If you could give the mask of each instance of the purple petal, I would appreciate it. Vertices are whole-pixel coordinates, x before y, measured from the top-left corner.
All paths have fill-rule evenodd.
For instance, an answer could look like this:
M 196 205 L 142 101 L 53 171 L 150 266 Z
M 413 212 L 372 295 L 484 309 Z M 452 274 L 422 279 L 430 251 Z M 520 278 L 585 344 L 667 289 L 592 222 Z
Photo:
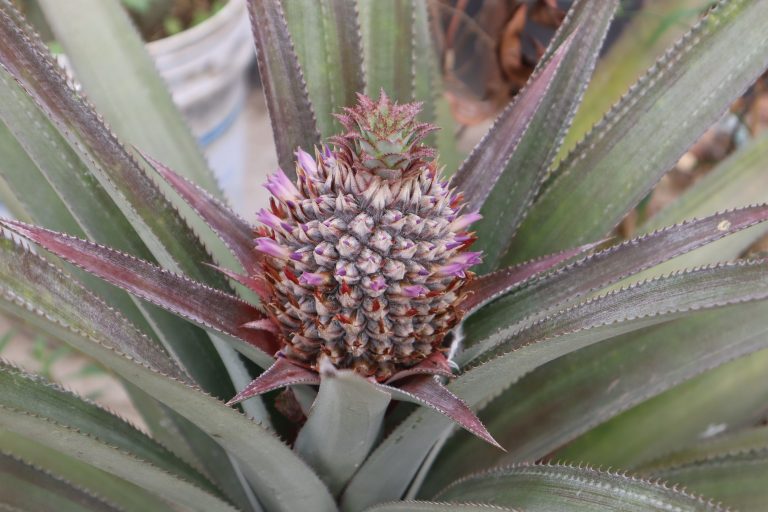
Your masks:
M 429 292 L 429 289 L 422 285 L 410 285 L 406 286 L 403 286 L 402 289 L 405 295 L 409 297 L 414 298 L 424 295 Z
M 313 286 L 320 286 L 325 284 L 329 282 L 330 278 L 326 273 L 319 273 L 305 272 L 299 277 L 299 281 L 302 285 Z
M 481 219 L 482 215 L 478 212 L 474 212 L 466 214 L 460 216 L 451 223 L 450 228 L 452 231 L 457 232 L 463 231 L 473 223 Z
M 282 246 L 270 237 L 260 237 L 255 240 L 256 245 L 255 249 L 260 252 L 278 258 L 287 259 L 292 256 L 290 249 Z
M 261 209 L 257 214 L 256 218 L 258 222 L 267 226 L 273 229 L 278 229 L 281 225 L 281 219 L 276 215 L 270 211 L 263 209 Z
M 296 154 L 297 162 L 307 175 L 313 177 L 317 176 L 318 169 L 315 161 L 310 154 L 306 152 L 301 149 L 297 149 Z
M 281 169 L 279 169 L 268 178 L 265 188 L 274 196 L 282 201 L 287 203 L 298 198 L 299 198 L 299 193 L 294 185 Z

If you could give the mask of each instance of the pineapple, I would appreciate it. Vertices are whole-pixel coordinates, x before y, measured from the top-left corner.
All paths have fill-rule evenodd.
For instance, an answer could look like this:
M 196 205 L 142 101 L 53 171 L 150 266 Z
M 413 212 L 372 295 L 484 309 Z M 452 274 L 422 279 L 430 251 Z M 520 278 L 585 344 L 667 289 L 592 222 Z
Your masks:
M 456 140 L 445 115 L 426 2 L 249 0 L 260 72 L 271 117 L 280 169 L 266 181 L 271 198 L 252 226 L 227 206 L 130 27 L 113 2 L 40 0 L 42 11 L 78 71 L 76 88 L 59 72 L 44 46 L 8 0 L 0 0 L 0 190 L 19 218 L 0 220 L 0 307 L 89 355 L 120 377 L 146 422 L 147 432 L 55 384 L 0 360 L 0 510 L 271 511 L 676 510 L 764 510 L 768 439 L 764 424 L 768 263 L 762 259 L 713 264 L 736 257 L 760 235 L 768 210 L 760 183 L 768 141 L 756 137 L 628 241 L 606 238 L 684 152 L 768 66 L 768 1 L 720 0 L 566 155 L 558 155 L 585 90 L 588 85 L 618 0 L 574 2 L 529 81 L 463 162 L 456 159 Z M 100 16 L 100 30 L 125 36 L 120 44 L 74 27 L 82 12 Z M 132 117 L 115 107 L 130 98 Z M 95 72 L 87 66 L 97 58 L 108 68 Z M 627 468 L 622 471 L 595 469 L 602 464 Z M 134 151 L 120 141 L 142 141 Z M 102 115 L 78 91 L 85 90 Z
M 326 357 L 335 368 L 348 368 L 381 382 L 394 378 L 400 370 L 412 368 L 433 354 L 440 356 L 444 339 L 460 318 L 457 308 L 465 284 L 472 274 L 468 269 L 480 261 L 480 253 L 466 250 L 475 241 L 468 227 L 480 217 L 476 212 L 461 213 L 461 196 L 450 191 L 447 180 L 441 179 L 433 150 L 423 145 L 421 140 L 436 127 L 414 121 L 419 109 L 417 104 L 396 105 L 383 92 L 377 102 L 364 96 L 340 118 L 347 132 L 333 140 L 336 149 L 318 151 L 316 159 L 300 149 L 297 155 L 297 183 L 293 184 L 281 170 L 266 185 L 273 196 L 271 210 L 261 210 L 256 250 L 265 255 L 265 278 L 271 295 L 266 307 L 281 332 L 282 356 L 318 371 L 320 358 Z

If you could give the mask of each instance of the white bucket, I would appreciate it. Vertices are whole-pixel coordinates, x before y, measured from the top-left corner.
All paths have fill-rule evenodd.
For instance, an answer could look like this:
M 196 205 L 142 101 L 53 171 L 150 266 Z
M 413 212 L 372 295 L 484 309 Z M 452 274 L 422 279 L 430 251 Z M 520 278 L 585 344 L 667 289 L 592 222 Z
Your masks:
M 247 159 L 247 132 L 243 115 L 248 89 L 248 67 L 255 55 L 245 0 L 230 0 L 221 10 L 203 23 L 175 35 L 146 44 L 147 49 L 171 92 L 173 98 L 203 149 L 210 165 L 234 208 L 241 209 L 245 200 L 243 189 Z

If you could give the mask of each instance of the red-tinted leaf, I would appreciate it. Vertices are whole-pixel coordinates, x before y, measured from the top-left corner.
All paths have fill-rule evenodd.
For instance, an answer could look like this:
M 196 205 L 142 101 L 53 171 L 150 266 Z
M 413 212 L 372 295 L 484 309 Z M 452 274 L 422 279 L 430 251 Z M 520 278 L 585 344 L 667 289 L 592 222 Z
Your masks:
M 318 373 L 296 365 L 292 363 L 284 357 L 278 357 L 274 364 L 252 382 L 228 402 L 227 405 L 234 405 L 254 396 L 287 386 L 300 384 L 315 385 L 320 384 L 320 377 Z
M 252 227 L 236 213 L 204 189 L 178 174 L 157 160 L 138 150 L 143 157 L 152 167 L 200 216 L 213 231 L 217 234 L 248 273 L 256 271 L 259 267 L 258 254 L 254 249 L 253 234 Z
M 431 355 L 413 367 L 401 371 L 392 376 L 385 384 L 389 384 L 402 379 L 416 375 L 436 375 L 453 379 L 454 375 L 449 362 L 446 357 L 442 352 L 433 352 Z
M 587 244 L 576 248 L 545 256 L 541 258 L 510 267 L 476 278 L 465 287 L 467 298 L 460 304 L 460 310 L 465 314 L 471 313 L 480 307 L 536 276 L 551 269 L 564 262 L 578 255 L 586 252 L 604 243 L 604 240 L 590 244 Z
M 280 166 L 290 176 L 295 176 L 294 167 L 294 152 L 299 147 L 309 151 L 321 141 L 317 127 L 312 105 L 309 99 L 305 82 L 292 42 L 280 2 L 271 0 L 249 0 L 249 9 L 257 53 L 258 68 L 265 94 L 274 136 Z
M 196 282 L 126 254 L 77 238 L 15 221 L 0 220 L 0 224 L 12 231 L 35 242 L 56 255 L 112 284 L 156 305 L 208 328 L 220 331 L 240 339 L 270 355 L 275 353 L 277 346 L 274 336 L 264 331 L 255 331 L 242 325 L 264 317 L 257 309 L 235 297 Z
M 465 202 L 469 210 L 478 210 L 483 204 L 501 175 L 539 107 L 550 86 L 553 79 L 574 39 L 573 33 L 562 44 L 540 72 L 534 75 L 526 86 L 515 99 L 499 116 L 487 134 L 463 163 L 453 182 L 458 191 L 464 194 Z
M 225 268 L 208 264 L 213 268 L 224 275 L 246 287 L 258 295 L 261 300 L 268 300 L 269 295 L 269 291 L 263 279 L 249 275 L 244 275 Z
M 527 286 L 497 299 L 475 313 L 467 322 L 466 335 L 467 350 L 459 356 L 459 364 L 464 365 L 479 354 L 473 343 L 490 335 L 502 326 L 508 328 L 517 323 L 521 326 L 528 325 L 544 314 L 572 302 L 577 298 L 736 232 L 768 220 L 768 205 L 758 205 L 719 213 L 706 218 L 687 221 L 625 242 L 587 257 L 539 279 Z
M 498 444 L 475 414 L 462 399 L 456 396 L 432 376 L 413 376 L 394 387 L 382 384 L 376 384 L 400 399 L 424 405 L 446 416 L 471 433 L 483 440 L 503 450 L 503 448 Z

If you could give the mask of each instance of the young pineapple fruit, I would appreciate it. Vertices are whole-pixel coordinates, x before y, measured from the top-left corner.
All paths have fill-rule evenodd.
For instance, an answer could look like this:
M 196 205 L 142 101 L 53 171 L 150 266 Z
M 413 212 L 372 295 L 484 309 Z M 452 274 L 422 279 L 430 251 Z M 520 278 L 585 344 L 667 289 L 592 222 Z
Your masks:
M 461 196 L 452 192 L 446 179 L 441 179 L 434 151 L 421 142 L 436 127 L 416 122 L 419 104 L 396 105 L 382 92 L 378 102 L 360 94 L 358 104 L 338 117 L 347 132 L 331 140 L 336 149 L 325 148 L 314 160 L 307 152 L 298 151 L 297 180 L 295 186 L 281 170 L 272 176 L 266 186 L 272 194 L 271 209 L 260 211 L 257 250 L 265 254 L 265 276 L 272 298 L 266 307 L 279 328 L 283 356 L 317 371 L 323 355 L 337 368 L 349 369 L 384 382 L 401 370 L 412 367 L 440 349 L 445 336 L 460 319 L 456 307 L 462 296 L 462 288 L 471 276 L 469 268 L 480 261 L 480 253 L 466 250 L 476 240 L 467 229 L 480 215 L 462 212 Z

